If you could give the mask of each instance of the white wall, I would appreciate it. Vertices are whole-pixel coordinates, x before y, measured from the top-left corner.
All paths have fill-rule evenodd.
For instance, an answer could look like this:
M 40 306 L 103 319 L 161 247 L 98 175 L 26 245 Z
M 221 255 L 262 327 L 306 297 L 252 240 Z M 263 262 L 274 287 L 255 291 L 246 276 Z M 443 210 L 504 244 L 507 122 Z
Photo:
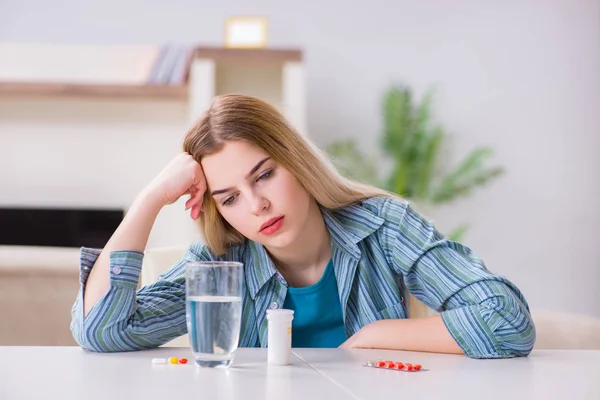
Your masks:
M 599 130 L 600 126 L 600 3 L 591 0 L 499 1 L 460 0 L 452 2 L 430 0 L 386 2 L 378 0 L 352 5 L 348 1 L 308 2 L 283 2 L 272 0 L 213 2 L 191 0 L 151 5 L 147 2 L 129 0 L 96 2 L 62 1 L 51 8 L 38 0 L 3 0 L 0 4 L 0 40 L 81 43 L 159 43 L 166 41 L 221 43 L 225 16 L 250 13 L 269 16 L 271 46 L 299 46 L 305 49 L 307 70 L 307 106 L 309 134 L 320 144 L 349 135 L 360 139 L 366 148 L 375 148 L 381 125 L 379 110 L 381 92 L 393 81 L 405 81 L 420 93 L 431 84 L 439 84 L 438 114 L 455 138 L 455 158 L 474 146 L 488 143 L 497 149 L 497 160 L 508 169 L 504 178 L 438 217 L 443 228 L 467 220 L 474 224 L 467 241 L 486 261 L 490 269 L 508 276 L 522 288 L 533 307 L 582 312 L 600 316 L 600 251 L 595 234 L 600 221 L 597 198 L 600 194 Z
M 114 208 L 127 210 L 139 192 L 181 148 L 182 134 L 187 128 L 188 104 L 182 101 L 115 101 L 85 99 L 27 98 L 11 99 L 0 96 L 0 206 L 99 208 Z M 184 212 L 184 199 L 160 213 L 148 242 L 149 246 L 185 243 L 199 236 L 193 223 Z M 171 226 L 183 228 L 174 231 Z

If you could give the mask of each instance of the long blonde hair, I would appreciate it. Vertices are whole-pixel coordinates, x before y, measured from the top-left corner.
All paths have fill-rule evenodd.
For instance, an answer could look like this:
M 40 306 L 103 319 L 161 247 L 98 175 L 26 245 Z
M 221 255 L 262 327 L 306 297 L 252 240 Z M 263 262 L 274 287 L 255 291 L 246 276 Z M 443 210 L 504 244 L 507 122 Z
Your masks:
M 251 143 L 263 149 L 277 163 L 290 171 L 321 207 L 334 210 L 374 196 L 392 196 L 392 194 L 377 188 L 349 180 L 339 174 L 333 165 L 321 151 L 308 140 L 295 131 L 278 110 L 266 102 L 254 97 L 236 94 L 217 96 L 210 107 L 186 134 L 183 145 L 183 150 L 192 155 L 197 162 L 201 162 L 202 157 L 213 154 L 221 150 L 227 141 L 243 141 Z M 245 237 L 225 221 L 218 211 L 214 200 L 207 189 L 203 201 L 203 212 L 200 216 L 199 223 L 207 245 L 214 254 L 223 255 L 229 246 L 244 243 Z

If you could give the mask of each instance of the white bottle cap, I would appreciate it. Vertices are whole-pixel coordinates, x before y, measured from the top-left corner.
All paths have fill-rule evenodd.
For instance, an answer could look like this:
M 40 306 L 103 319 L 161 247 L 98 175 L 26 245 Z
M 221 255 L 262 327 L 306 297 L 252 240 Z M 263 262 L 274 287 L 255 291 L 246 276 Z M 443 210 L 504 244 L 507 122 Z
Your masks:
M 294 312 L 293 310 L 283 309 L 269 309 L 271 310 L 267 310 L 267 320 L 280 321 L 289 321 L 293 320 L 293 316 Z

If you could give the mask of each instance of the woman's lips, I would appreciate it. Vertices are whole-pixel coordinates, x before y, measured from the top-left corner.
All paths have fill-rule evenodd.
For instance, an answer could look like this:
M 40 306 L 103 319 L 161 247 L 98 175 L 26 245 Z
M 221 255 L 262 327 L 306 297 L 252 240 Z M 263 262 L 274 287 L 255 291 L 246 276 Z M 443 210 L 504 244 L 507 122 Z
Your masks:
M 261 228 L 260 233 L 261 233 L 265 235 L 271 235 L 275 233 L 280 229 L 283 224 L 284 220 L 284 217 L 278 217 L 270 220 L 263 224 Z

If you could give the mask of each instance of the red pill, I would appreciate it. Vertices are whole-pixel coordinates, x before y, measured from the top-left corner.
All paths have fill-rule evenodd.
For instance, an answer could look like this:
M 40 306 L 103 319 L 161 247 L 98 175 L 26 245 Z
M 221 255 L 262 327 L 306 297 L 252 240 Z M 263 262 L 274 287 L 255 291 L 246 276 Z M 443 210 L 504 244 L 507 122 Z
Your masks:
M 411 371 L 413 370 L 413 366 L 411 365 L 406 365 L 406 370 Z
M 385 367 L 388 368 L 394 368 L 395 364 L 394 362 L 386 362 Z
M 413 366 L 414 370 L 418 371 L 421 370 L 422 366 L 418 364 L 417 364 Z
M 189 361 L 185 358 L 181 358 L 180 360 L 179 358 L 179 363 L 181 364 L 185 364 Z
M 404 369 L 404 365 L 401 363 L 396 363 L 395 368 L 396 369 L 400 370 L 403 369 Z
M 386 364 L 386 362 L 382 361 L 377 361 L 376 364 L 377 367 L 384 367 Z

